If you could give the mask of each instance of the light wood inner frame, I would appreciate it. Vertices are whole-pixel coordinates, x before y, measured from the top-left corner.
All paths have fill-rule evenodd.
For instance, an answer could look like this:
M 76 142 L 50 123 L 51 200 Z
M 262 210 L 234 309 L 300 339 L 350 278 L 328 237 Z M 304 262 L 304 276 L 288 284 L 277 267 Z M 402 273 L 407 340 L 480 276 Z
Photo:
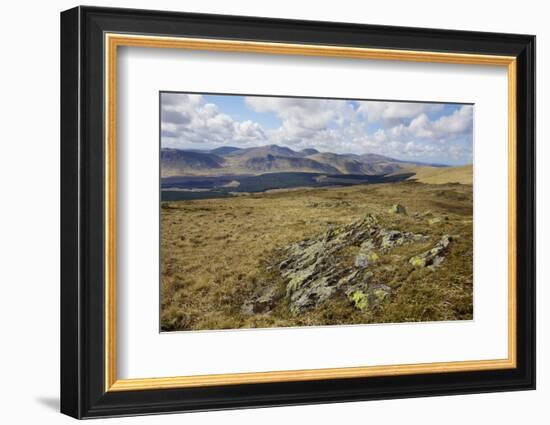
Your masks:
M 346 47 L 315 45 L 168 37 L 106 33 L 105 40 L 105 242 L 105 391 L 125 391 L 278 382 L 401 375 L 506 369 L 515 368 L 517 364 L 516 341 L 517 324 L 516 319 L 516 269 L 517 265 L 516 192 L 516 57 L 504 56 Z M 117 262 L 116 247 L 116 198 L 117 74 L 117 48 L 121 46 L 238 52 L 253 53 L 351 58 L 362 60 L 396 60 L 400 61 L 502 66 L 507 68 L 508 76 L 508 357 L 504 359 L 388 365 L 261 372 L 125 379 L 117 379 L 116 268 Z

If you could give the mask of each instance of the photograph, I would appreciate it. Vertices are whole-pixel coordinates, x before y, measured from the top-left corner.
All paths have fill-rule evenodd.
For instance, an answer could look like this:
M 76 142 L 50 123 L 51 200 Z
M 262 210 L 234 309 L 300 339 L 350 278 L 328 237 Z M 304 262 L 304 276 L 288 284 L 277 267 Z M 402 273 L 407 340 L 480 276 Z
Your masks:
M 161 91 L 159 95 L 160 185 L 160 326 L 161 332 L 186 331 L 473 320 L 473 129 L 475 104 L 388 99 L 354 99 Z
M 418 6 L 389 7 L 387 16 L 337 4 L 329 14 L 293 1 L 284 9 L 278 1 L 266 17 L 247 7 L 187 5 L 185 10 L 153 10 L 117 7 L 76 6 L 62 11 L 56 23 L 35 12 L 53 28 L 39 30 L 53 42 L 23 56 L 20 47 L 11 66 L 42 99 L 56 99 L 49 91 L 59 89 L 60 108 L 48 108 L 33 128 L 51 128 L 53 137 L 60 136 L 60 149 L 52 149 L 44 136 L 17 144 L 29 114 L 11 114 L 22 122 L 3 145 L 14 147 L 7 173 L 28 183 L 12 185 L 15 215 L 28 215 L 20 227 L 5 219 L 17 239 L 8 248 L 24 254 L 12 281 L 35 270 L 40 283 L 48 266 L 59 273 L 60 291 L 37 285 L 41 296 L 6 296 L 13 308 L 7 316 L 24 320 L 11 330 L 36 329 L 36 317 L 47 318 L 47 314 L 21 314 L 20 298 L 57 313 L 28 343 L 43 348 L 44 338 L 58 345 L 44 361 L 27 361 L 37 379 L 35 404 L 52 404 L 56 393 L 60 413 L 79 419 L 168 414 L 210 411 L 217 423 L 222 410 L 253 409 L 264 416 L 269 408 L 292 406 L 292 414 L 274 420 L 317 421 L 314 405 L 339 403 L 338 412 L 330 418 L 330 407 L 321 407 L 327 423 L 364 414 L 350 402 L 368 402 L 368 418 L 392 423 L 418 417 L 428 425 L 421 397 L 430 397 L 437 421 L 452 410 L 461 424 L 481 409 L 509 424 L 540 416 L 541 400 L 548 396 L 537 388 L 537 315 L 536 170 L 536 44 L 548 26 L 532 8 L 500 8 L 497 21 L 492 9 L 454 8 L 433 16 L 414 12 Z M 35 192 L 56 205 L 45 210 L 57 224 L 51 226 L 32 208 L 21 208 L 26 190 L 49 172 L 54 180 Z M 32 226 L 55 233 L 34 256 L 20 230 Z M 48 78 L 34 79 L 21 72 L 56 56 L 60 55 L 59 67 L 42 67 Z M 21 84 L 10 84 L 15 100 L 10 110 L 29 111 L 29 96 L 21 96 Z M 27 172 L 21 173 L 21 148 L 34 143 Z M 256 412 L 240 412 L 237 421 L 259 422 Z M 21 397 L 13 413 L 28 412 L 28 397 Z M 59 261 L 51 258 L 54 238 L 60 242 Z M 59 185 L 58 197 L 42 189 Z M 399 410 L 400 399 L 418 400 Z M 181 420 L 178 415 L 165 415 L 165 422 Z M 50 381 L 56 392 L 43 392 Z M 43 418 L 44 406 L 32 416 Z M 293 412 L 308 409 L 299 419 Z

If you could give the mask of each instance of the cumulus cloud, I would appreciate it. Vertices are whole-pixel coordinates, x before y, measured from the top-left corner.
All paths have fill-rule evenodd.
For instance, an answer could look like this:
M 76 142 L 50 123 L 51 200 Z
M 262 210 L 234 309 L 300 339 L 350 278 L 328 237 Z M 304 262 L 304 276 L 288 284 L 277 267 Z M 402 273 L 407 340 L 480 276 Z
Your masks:
M 472 158 L 473 107 L 469 105 L 464 105 L 450 114 L 431 120 L 425 112 L 421 113 L 406 124 L 402 123 L 394 126 L 378 130 L 373 137 L 379 146 L 384 146 L 391 154 L 402 157 L 421 158 L 431 158 L 448 162 L 463 163 L 470 162 Z
M 163 94 L 161 108 L 161 134 L 163 146 L 184 148 L 192 146 L 196 148 L 209 148 L 215 145 L 244 145 L 249 144 L 253 145 L 265 143 L 266 136 L 262 126 L 249 120 L 240 122 L 235 121 L 228 115 L 221 112 L 215 104 L 205 102 L 204 98 L 199 95 L 177 94 Z
M 452 107 L 441 104 L 372 101 L 351 101 L 327 99 L 284 98 L 251 96 L 243 98 L 245 104 L 253 114 L 275 115 L 281 123 L 275 128 L 265 128 L 252 118 L 239 121 L 224 113 L 213 103 L 209 103 L 207 96 L 180 94 L 163 94 L 161 109 L 161 133 L 163 146 L 190 148 L 210 148 L 226 145 L 246 147 L 270 144 L 277 144 L 296 149 L 312 148 L 339 153 L 377 153 L 403 159 L 450 163 L 466 163 L 472 160 L 472 141 L 473 109 L 471 105 Z
M 246 104 L 256 112 L 275 113 L 282 123 L 279 128 L 268 132 L 271 142 L 301 149 L 312 147 L 323 150 L 332 151 L 343 151 L 350 152 L 358 148 L 353 132 L 366 135 L 366 122 L 359 119 L 357 113 L 350 102 L 342 100 L 290 98 L 256 97 L 250 96 L 245 99 Z M 362 128 L 358 132 L 358 126 Z
M 443 104 L 399 102 L 365 101 L 358 102 L 358 112 L 366 116 L 369 121 L 374 122 L 382 121 L 387 125 L 395 125 L 406 121 L 426 113 L 439 111 L 443 109 Z
M 471 132 L 472 126 L 472 106 L 466 105 L 450 114 L 452 115 L 443 116 L 436 120 L 430 120 L 426 114 L 422 113 L 415 118 L 411 120 L 409 124 L 400 124 L 389 128 L 384 132 L 390 137 L 398 140 L 409 139 L 453 139 L 460 135 Z
M 348 102 L 339 100 L 317 99 L 289 98 L 261 97 L 245 97 L 245 103 L 257 112 L 273 112 L 282 120 L 283 126 L 292 129 L 322 130 L 326 128 L 330 122 L 342 119 L 351 112 Z

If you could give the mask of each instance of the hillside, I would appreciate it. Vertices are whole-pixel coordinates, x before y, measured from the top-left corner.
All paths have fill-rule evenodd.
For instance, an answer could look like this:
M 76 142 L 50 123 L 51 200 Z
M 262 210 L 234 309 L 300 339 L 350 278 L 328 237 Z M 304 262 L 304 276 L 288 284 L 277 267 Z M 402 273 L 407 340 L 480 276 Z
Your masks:
M 473 320 L 472 186 L 466 185 L 433 185 L 402 182 L 393 184 L 327 188 L 311 188 L 188 202 L 162 202 L 161 213 L 161 328 L 166 331 L 304 326 L 431 321 Z M 399 203 L 407 213 L 393 213 L 390 207 Z M 205 265 L 205 259 L 216 259 Z
M 240 148 L 228 146 L 225 146 L 210 150 L 209 153 L 223 156 L 231 153 L 240 150 Z
M 264 157 L 268 155 L 278 156 L 283 157 L 302 157 L 305 155 L 303 153 L 295 151 L 289 148 L 281 146 L 275 145 L 265 145 L 267 146 L 262 146 L 243 149 L 234 150 L 226 155 L 227 157 L 240 158 L 247 159 L 255 157 Z
M 162 176 L 169 176 L 185 174 L 190 170 L 218 170 L 222 168 L 225 161 L 222 157 L 211 153 L 178 150 L 165 148 L 161 150 L 160 156 L 162 172 Z
M 319 153 L 308 156 L 308 158 L 324 163 L 330 164 L 339 170 L 337 171 L 343 174 L 383 174 L 383 172 L 378 173 L 374 164 L 372 163 L 365 163 L 353 158 L 348 155 L 340 155 L 332 153 L 328 153 Z
M 408 180 L 415 180 L 419 182 L 430 184 L 435 184 L 458 183 L 471 185 L 473 182 L 473 169 L 472 165 L 467 165 L 463 166 L 459 166 L 441 168 L 421 166 L 415 166 L 407 167 L 405 170 L 416 173 Z
M 239 148 L 227 146 L 209 150 L 182 150 L 165 148 L 161 149 L 161 171 L 162 177 L 176 176 L 210 176 L 233 175 L 255 175 L 276 172 L 297 172 L 339 174 L 370 175 L 384 175 L 406 171 L 410 167 L 414 167 L 419 170 L 432 169 L 432 164 L 420 164 L 396 159 L 376 154 L 340 154 L 328 152 L 321 152 L 311 148 L 295 151 L 287 147 L 275 145 L 268 145 L 250 148 Z
M 283 171 L 306 172 L 319 172 L 333 174 L 337 174 L 341 173 L 338 169 L 326 163 L 319 162 L 308 158 L 276 156 L 269 154 L 265 156 L 256 156 L 246 160 L 243 165 L 247 170 L 264 173 L 266 172 Z

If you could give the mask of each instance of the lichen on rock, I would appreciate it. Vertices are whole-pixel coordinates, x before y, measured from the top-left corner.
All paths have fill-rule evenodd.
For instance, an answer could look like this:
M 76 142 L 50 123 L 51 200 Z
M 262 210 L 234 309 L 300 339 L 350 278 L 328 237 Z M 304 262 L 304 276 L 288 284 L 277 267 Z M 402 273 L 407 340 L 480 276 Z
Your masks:
M 353 302 L 355 307 L 361 310 L 363 310 L 367 308 L 368 307 L 368 303 L 367 296 L 363 291 L 359 290 L 354 290 L 350 297 L 352 302 Z
M 402 214 L 407 215 L 407 211 L 405 207 L 403 205 L 399 204 L 395 204 L 387 211 L 391 214 Z
M 381 250 L 386 252 L 396 247 L 411 243 L 418 242 L 426 242 L 429 238 L 428 236 L 420 234 L 415 234 L 411 232 L 403 232 L 395 230 L 380 229 L 378 233 L 379 243 Z
M 407 232 L 385 229 L 380 225 L 376 216 L 369 213 L 362 218 L 347 225 L 330 227 L 325 233 L 291 245 L 285 249 L 286 258 L 277 265 L 286 284 L 286 292 L 291 312 L 298 313 L 317 306 L 333 296 L 339 294 L 347 296 L 355 291 L 363 291 L 369 300 L 368 307 L 383 301 L 383 297 L 377 297 L 373 291 L 377 288 L 386 294 L 392 292 L 390 287 L 371 281 L 372 273 L 367 270 L 381 260 L 381 255 L 400 245 L 428 240 L 428 236 Z M 337 254 L 348 247 L 358 247 L 352 265 L 345 266 L 337 261 Z
M 355 267 L 364 268 L 373 263 L 377 261 L 380 257 L 375 251 L 375 246 L 374 242 L 370 239 L 368 239 L 360 245 L 359 252 L 356 254 L 354 262 Z
M 440 266 L 444 259 L 443 254 L 447 249 L 450 243 L 453 239 L 453 237 L 446 234 L 429 250 L 417 255 L 410 258 L 409 263 L 416 267 L 425 267 L 429 266 L 436 267 Z
M 248 315 L 256 314 L 269 313 L 274 307 L 277 301 L 279 301 L 283 296 L 278 292 L 276 287 L 269 287 L 264 289 L 264 291 L 252 297 L 243 304 L 241 308 L 241 313 Z
M 348 291 L 348 297 L 353 304 L 355 308 L 363 311 L 371 308 L 371 310 L 380 304 L 392 293 L 392 289 L 388 286 L 383 284 L 371 284 L 362 289 L 353 289 Z
M 425 243 L 431 238 L 427 235 L 385 228 L 379 222 L 375 215 L 368 213 L 363 217 L 348 224 L 329 227 L 325 232 L 282 248 L 278 253 L 285 259 L 272 262 L 271 269 L 278 272 L 284 286 L 282 291 L 265 290 L 255 295 L 243 305 L 243 312 L 250 314 L 257 312 L 264 313 L 269 312 L 282 296 L 286 296 L 288 307 L 291 313 L 296 314 L 315 308 L 331 298 L 337 296 L 347 298 L 355 308 L 362 310 L 371 309 L 383 302 L 392 294 L 392 288 L 384 282 L 376 281 L 371 270 L 377 270 L 377 267 L 389 267 L 386 257 L 395 248 L 406 244 Z M 416 267 L 437 266 L 443 261 L 443 254 L 452 239 L 450 235 L 445 235 L 433 248 L 409 259 L 409 263 Z M 400 261 L 407 262 L 407 256 Z

